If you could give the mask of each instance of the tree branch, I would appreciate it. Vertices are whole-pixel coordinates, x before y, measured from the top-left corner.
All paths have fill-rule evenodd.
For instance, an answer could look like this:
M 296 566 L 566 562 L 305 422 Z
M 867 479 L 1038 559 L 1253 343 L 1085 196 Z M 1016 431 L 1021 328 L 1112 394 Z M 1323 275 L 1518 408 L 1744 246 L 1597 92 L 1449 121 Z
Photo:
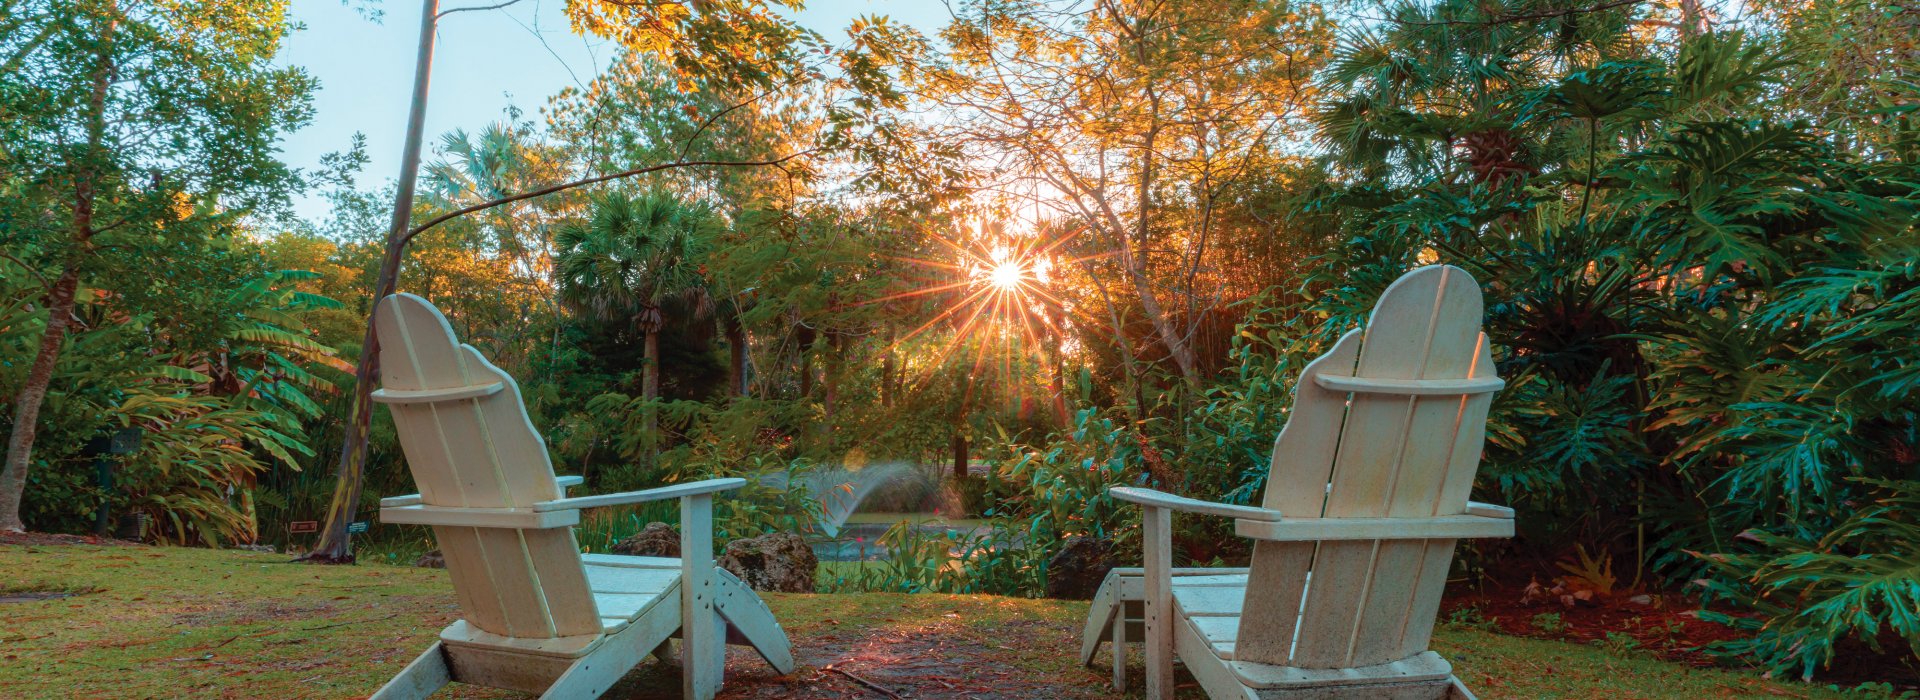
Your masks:
M 809 149 L 771 160 L 755 161 L 679 161 L 623 171 L 555 185 L 523 193 L 495 199 L 458 209 L 433 218 L 407 232 L 397 244 L 404 248 L 415 236 L 444 222 L 467 214 L 514 202 L 608 181 L 636 176 L 663 170 L 686 167 L 707 166 L 739 167 L 778 166 L 793 159 L 812 154 L 816 149 Z
M 1487 26 L 1555 18 L 1600 12 L 1641 3 L 1647 0 L 1613 0 L 1613 1 L 1585 8 L 1575 8 L 1514 15 L 1498 16 L 1484 20 L 1456 20 L 1422 21 L 1405 20 L 1394 18 L 1374 18 L 1380 21 L 1385 21 L 1408 26 L 1451 26 L 1462 25 Z
M 484 11 L 504 8 L 516 4 L 523 0 L 507 0 L 498 4 L 486 6 L 475 6 L 454 8 L 442 11 L 434 16 L 438 19 L 454 13 L 465 11 Z
M 0 251 L 0 256 L 12 261 L 41 281 L 42 287 L 51 287 L 51 282 L 46 277 L 35 268 L 11 254 L 5 251 Z

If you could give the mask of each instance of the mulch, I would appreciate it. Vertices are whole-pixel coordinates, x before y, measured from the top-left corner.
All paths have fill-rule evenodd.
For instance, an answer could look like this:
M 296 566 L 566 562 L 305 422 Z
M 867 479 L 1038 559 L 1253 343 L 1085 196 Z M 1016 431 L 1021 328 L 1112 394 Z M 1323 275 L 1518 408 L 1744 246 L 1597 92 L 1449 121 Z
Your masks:
M 1451 589 L 1442 604 L 1441 621 L 1488 626 L 1502 635 L 1614 647 L 1700 668 L 1727 668 L 1734 663 L 1709 651 L 1713 644 L 1749 637 L 1747 632 L 1698 617 L 1704 605 L 1695 597 L 1677 593 L 1626 590 L 1569 601 L 1557 595 L 1528 595 L 1527 584 L 1536 580 L 1549 587 L 1566 581 L 1541 570 L 1526 581 L 1516 580 L 1512 571 L 1504 583 L 1495 582 L 1471 589 Z M 1831 664 L 1819 672 L 1819 682 L 1847 687 L 1865 683 L 1890 683 L 1898 690 L 1920 690 L 1920 659 L 1904 651 L 1905 646 L 1891 630 L 1883 630 L 1879 652 L 1856 640 L 1842 640 Z M 1759 617 L 1752 613 L 1710 603 L 1705 609 L 1735 617 Z
M 1688 597 L 1669 593 L 1642 594 L 1628 593 L 1597 597 L 1568 606 L 1557 600 L 1525 600 L 1524 590 L 1489 588 L 1478 591 L 1466 591 L 1448 596 L 1443 606 L 1442 620 L 1472 620 L 1493 626 L 1499 633 L 1512 636 L 1601 645 L 1629 646 L 1667 660 L 1700 668 L 1724 665 L 1704 649 L 1712 643 L 1742 638 L 1746 635 L 1737 629 L 1698 618 L 1699 602 Z

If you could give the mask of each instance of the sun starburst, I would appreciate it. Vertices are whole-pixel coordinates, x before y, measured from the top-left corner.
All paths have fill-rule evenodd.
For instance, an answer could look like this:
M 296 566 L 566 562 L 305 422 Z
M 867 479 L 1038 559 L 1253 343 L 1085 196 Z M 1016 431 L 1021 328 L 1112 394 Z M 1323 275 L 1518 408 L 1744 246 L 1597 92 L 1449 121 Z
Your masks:
M 1004 291 L 1016 290 L 1022 285 L 1022 279 L 1025 275 L 1024 265 L 1019 261 L 1008 261 L 995 264 L 987 274 L 987 282 Z
M 997 226 L 981 225 L 962 229 L 955 238 L 934 237 L 945 254 L 929 258 L 895 257 L 936 274 L 911 290 L 864 301 L 860 305 L 934 296 L 948 298 L 922 324 L 895 340 L 890 350 L 937 330 L 952 339 L 911 360 L 908 365 L 920 368 L 923 383 L 952 361 L 965 356 L 973 367 L 973 377 L 984 377 L 983 372 L 1014 374 L 1023 357 L 1038 360 L 1058 355 L 1067 335 L 1064 326 L 1076 310 L 1062 300 L 1056 288 L 1055 271 L 1088 258 L 1068 258 L 1062 250 L 1078 231 L 1054 228 L 1047 234 L 1009 234 Z

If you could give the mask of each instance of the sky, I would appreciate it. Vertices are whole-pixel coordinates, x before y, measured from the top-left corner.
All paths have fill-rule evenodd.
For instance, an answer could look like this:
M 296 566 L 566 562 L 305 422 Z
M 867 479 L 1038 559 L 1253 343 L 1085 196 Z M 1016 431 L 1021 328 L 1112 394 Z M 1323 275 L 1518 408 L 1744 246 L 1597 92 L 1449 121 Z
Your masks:
M 315 169 L 324 154 L 349 149 L 354 132 L 364 133 L 369 161 L 359 180 L 362 187 L 394 180 L 400 162 L 418 45 L 420 4 L 397 0 L 294 0 L 291 13 L 301 27 L 286 40 L 275 63 L 302 67 L 319 81 L 312 122 L 282 139 L 283 161 L 296 168 Z M 439 20 L 426 118 L 426 161 L 440 135 L 457 128 L 474 131 L 502 118 L 511 105 L 534 117 L 550 96 L 566 86 L 583 86 L 607 64 L 614 47 L 601 39 L 573 34 L 563 15 L 564 0 L 524 0 L 504 9 L 452 13 Z M 797 16 L 801 23 L 835 41 L 845 38 L 844 27 L 857 15 L 884 15 L 932 35 L 950 19 L 948 8 L 937 0 L 814 0 Z M 294 213 L 312 221 L 326 218 L 325 201 L 311 194 L 294 198 Z M 497 4 L 497 0 L 442 0 L 440 10 Z M 381 17 L 369 20 L 370 9 Z

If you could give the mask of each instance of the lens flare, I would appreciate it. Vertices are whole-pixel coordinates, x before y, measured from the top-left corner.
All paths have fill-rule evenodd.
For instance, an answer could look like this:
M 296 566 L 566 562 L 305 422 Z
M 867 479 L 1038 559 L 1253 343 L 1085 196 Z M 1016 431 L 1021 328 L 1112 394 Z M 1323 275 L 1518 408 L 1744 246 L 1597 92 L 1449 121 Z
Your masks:
M 1045 235 L 1005 235 L 982 228 L 979 234 L 932 238 L 952 257 L 930 259 L 902 256 L 893 257 L 935 274 L 911 290 L 854 302 L 850 306 L 899 302 L 926 297 L 944 298 L 922 324 L 892 341 L 888 352 L 938 328 L 950 334 L 951 341 L 928 348 L 929 352 L 908 362 L 923 375 L 920 385 L 936 376 L 933 370 L 969 355 L 976 377 L 990 364 L 1001 366 L 1011 377 L 1016 356 L 1043 358 L 1058 353 L 1068 339 L 1064 326 L 1069 323 L 1100 323 L 1099 319 L 1084 319 L 1085 310 L 1064 303 L 1054 287 L 1059 270 L 1111 254 L 1067 255 L 1061 250 L 1084 229 L 1056 229 Z
M 988 283 L 1002 290 L 1009 291 L 1020 289 L 1024 275 L 1023 266 L 1020 261 L 1005 261 L 997 264 L 990 268 L 986 275 Z

